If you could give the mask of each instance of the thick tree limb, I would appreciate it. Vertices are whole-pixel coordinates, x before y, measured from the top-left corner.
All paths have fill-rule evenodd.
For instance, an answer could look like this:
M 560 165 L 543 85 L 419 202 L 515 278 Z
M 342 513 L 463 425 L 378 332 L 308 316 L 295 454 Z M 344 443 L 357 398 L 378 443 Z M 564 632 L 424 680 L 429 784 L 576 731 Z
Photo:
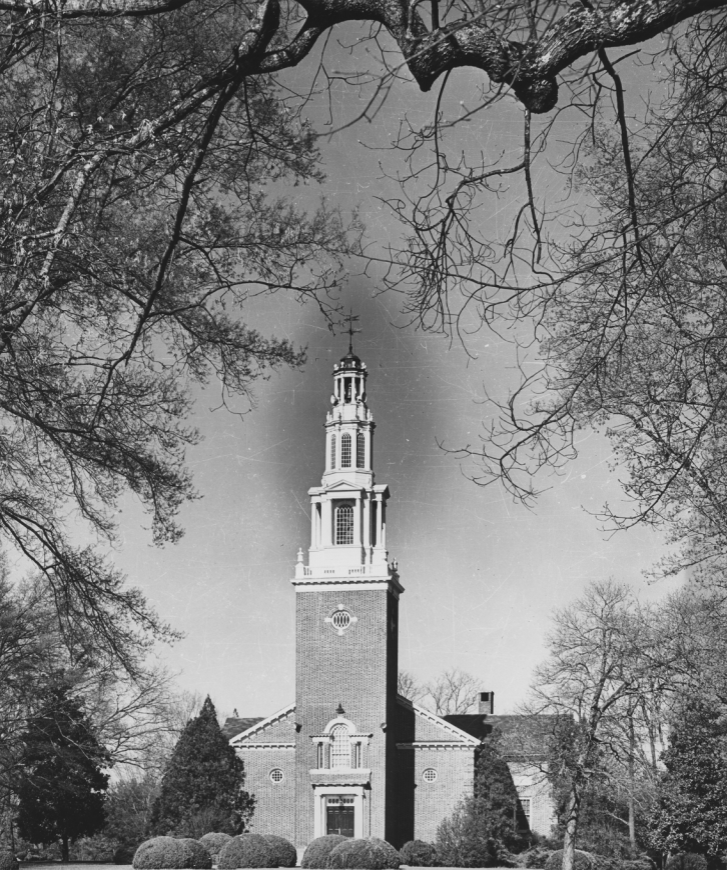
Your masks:
M 278 32 L 280 24 L 276 3 L 261 3 L 256 38 L 238 48 L 235 67 L 243 62 L 250 76 L 296 66 L 309 54 L 322 32 L 342 22 L 361 20 L 380 23 L 397 42 L 409 70 L 423 90 L 428 91 L 443 73 L 462 66 L 483 70 L 494 83 L 509 85 L 521 103 L 533 113 L 546 113 L 556 106 L 558 98 L 557 76 L 581 58 L 608 47 L 621 47 L 640 43 L 697 14 L 723 7 L 727 0 L 643 0 L 616 3 L 602 9 L 576 7 L 569 10 L 525 41 L 513 37 L 523 22 L 498 26 L 496 6 L 472 19 L 449 22 L 431 31 L 414 7 L 404 0 L 299 0 L 308 18 L 293 40 L 262 55 L 259 50 L 260 38 L 267 45 Z M 62 18 L 139 17 L 163 14 L 184 6 L 191 0 L 169 0 L 159 3 L 72 0 L 51 13 Z M 15 0 L 0 0 L 0 10 L 38 14 L 47 5 Z M 232 69 L 220 73 L 227 81 Z

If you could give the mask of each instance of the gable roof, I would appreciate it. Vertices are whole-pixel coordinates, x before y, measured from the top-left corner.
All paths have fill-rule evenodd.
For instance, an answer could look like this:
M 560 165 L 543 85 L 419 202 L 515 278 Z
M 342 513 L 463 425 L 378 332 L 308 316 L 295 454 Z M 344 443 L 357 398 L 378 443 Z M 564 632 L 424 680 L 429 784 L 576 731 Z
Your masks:
M 398 694 L 397 703 L 402 707 L 413 710 L 414 714 L 441 732 L 441 742 L 458 742 L 466 745 L 477 746 L 481 740 L 460 727 L 455 723 L 450 722 L 445 718 L 431 712 Z
M 249 717 L 245 718 L 235 717 L 228 717 L 223 724 L 221 729 L 223 733 L 228 740 L 247 730 L 259 722 L 263 721 L 263 717 Z
M 544 759 L 548 756 L 550 742 L 558 717 L 551 715 L 502 715 L 480 714 L 461 714 L 442 717 L 448 722 L 481 741 L 485 739 L 494 732 L 500 733 L 499 749 L 502 756 L 513 760 L 520 759 Z
M 237 743 L 253 736 L 291 715 L 295 710 L 295 704 L 293 703 L 266 718 L 252 718 L 247 720 L 241 719 L 235 721 L 245 722 L 246 721 L 250 723 L 247 728 L 234 732 L 228 739 Z

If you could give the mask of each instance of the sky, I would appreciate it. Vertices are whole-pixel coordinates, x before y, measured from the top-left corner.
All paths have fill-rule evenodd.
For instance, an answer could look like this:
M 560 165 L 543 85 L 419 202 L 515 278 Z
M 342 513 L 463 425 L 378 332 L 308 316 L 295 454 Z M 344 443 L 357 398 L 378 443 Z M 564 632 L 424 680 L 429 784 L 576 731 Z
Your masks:
M 424 682 L 453 667 L 473 674 L 483 691 L 494 691 L 496 713 L 513 712 L 526 698 L 534 667 L 544 659 L 552 611 L 573 601 L 589 582 L 612 578 L 629 583 L 640 596 L 654 599 L 674 588 L 674 581 L 651 582 L 642 573 L 664 554 L 663 538 L 651 530 L 636 528 L 613 535 L 603 531 L 594 515 L 605 502 L 619 500 L 619 468 L 614 469 L 608 443 L 599 433 L 581 432 L 579 459 L 543 482 L 549 487 L 532 510 L 514 502 L 499 485 L 483 487 L 472 481 L 478 467 L 450 450 L 477 442 L 489 410 L 483 402 L 486 389 L 504 395 L 513 380 L 513 346 L 484 329 L 468 336 L 466 350 L 458 340 L 418 330 L 408 323 L 401 295 L 381 292 L 381 272 L 353 260 L 339 294 L 340 303 L 359 317 L 355 351 L 369 366 L 368 401 L 376 422 L 374 465 L 376 482 L 390 485 L 387 543 L 406 591 L 401 598 L 400 666 Z M 153 548 L 139 508 L 130 498 L 125 501 L 116 561 L 162 616 L 186 636 L 159 655 L 185 691 L 211 696 L 221 715 L 267 716 L 294 699 L 294 589 L 290 582 L 298 548 L 309 546 L 309 487 L 319 485 L 324 463 L 324 423 L 332 385 L 332 366 L 347 351 L 347 336 L 333 334 L 317 308 L 276 294 L 251 301 L 247 324 L 308 349 L 304 368 L 279 372 L 253 386 L 254 407 L 237 416 L 219 408 L 213 391 L 198 395 L 194 420 L 205 440 L 187 453 L 201 498 L 184 506 L 180 517 L 187 533 L 177 545 Z M 367 227 L 366 243 L 377 253 L 399 232 L 381 198 L 395 194 L 398 155 L 386 149 L 405 114 L 419 122 L 432 112 L 433 95 L 421 95 L 411 83 L 402 82 L 372 123 L 362 122 L 321 143 L 326 197 L 346 211 L 357 206 Z M 474 118 L 462 135 L 462 148 L 490 149 L 493 158 L 514 148 L 522 122 L 521 109 L 512 101 Z M 464 111 L 476 97 L 477 79 L 457 73 L 451 91 L 456 98 L 444 111 Z M 348 87 L 336 85 L 331 102 L 339 122 L 361 110 Z M 501 232 L 507 205 L 480 218 L 492 234 Z M 315 126 L 325 125 L 328 104 L 313 100 L 309 112 Z M 283 192 L 310 206 L 320 191 L 304 187 Z M 561 197 L 560 181 L 545 168 L 540 183 L 553 185 L 552 199 Z M 340 50 L 332 63 L 356 65 L 358 58 Z

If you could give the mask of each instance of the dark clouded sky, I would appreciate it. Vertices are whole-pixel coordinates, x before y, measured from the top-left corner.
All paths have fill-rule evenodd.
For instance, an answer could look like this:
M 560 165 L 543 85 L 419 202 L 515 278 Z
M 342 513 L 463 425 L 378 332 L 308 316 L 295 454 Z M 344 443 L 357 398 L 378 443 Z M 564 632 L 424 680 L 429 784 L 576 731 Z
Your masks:
M 610 468 L 608 444 L 598 435 L 582 432 L 581 457 L 547 482 L 550 487 L 532 511 L 516 504 L 497 486 L 482 488 L 470 481 L 477 467 L 438 447 L 476 444 L 486 413 L 483 388 L 504 394 L 513 377 L 513 349 L 485 329 L 467 337 L 468 355 L 457 341 L 407 328 L 399 295 L 378 295 L 376 268 L 364 278 L 356 261 L 340 298 L 361 317 L 355 349 L 369 367 L 368 399 L 376 421 L 375 479 L 391 489 L 388 535 L 390 556 L 397 559 L 405 591 L 401 604 L 401 665 L 423 681 L 456 666 L 476 676 L 484 690 L 495 691 L 497 709 L 503 713 L 524 699 L 533 667 L 542 659 L 550 611 L 571 601 L 589 581 L 613 577 L 630 582 L 644 596 L 661 595 L 667 585 L 648 586 L 641 573 L 661 555 L 662 540 L 647 529 L 606 536 L 592 515 L 606 501 L 618 500 L 617 471 Z M 283 371 L 255 387 L 255 408 L 241 418 L 212 408 L 217 402 L 212 392 L 199 397 L 196 420 L 206 440 L 188 454 L 202 499 L 184 507 L 182 518 L 188 532 L 180 544 L 159 551 L 150 546 L 136 507 L 128 501 L 123 521 L 124 543 L 117 556 L 130 579 L 187 638 L 163 655 L 185 689 L 210 694 L 221 712 L 266 716 L 294 699 L 294 591 L 290 582 L 298 548 L 309 544 L 309 487 L 319 484 L 323 468 L 324 422 L 331 389 L 331 367 L 346 351 L 346 338 L 332 335 L 316 308 L 276 296 L 256 300 L 250 308 L 249 324 L 308 347 L 308 362 L 301 371 Z M 388 105 L 371 124 L 364 122 L 323 144 L 327 196 L 345 209 L 359 206 L 374 254 L 399 232 L 378 197 L 395 194 L 399 186 L 390 178 L 401 156 L 385 149 L 407 111 L 418 122 L 432 112 L 433 95 L 421 96 L 413 85 L 401 82 Z M 493 111 L 479 113 L 460 134 L 463 147 L 488 150 L 493 159 L 516 148 L 522 111 L 512 101 Z M 477 78 L 455 74 L 445 112 L 465 111 L 476 97 Z M 501 207 L 476 216 L 495 234 L 500 233 L 512 205 L 505 196 Z M 344 87 L 333 95 L 339 121 L 363 108 Z M 562 179 L 543 168 L 539 181 L 551 185 L 553 201 L 562 199 Z M 310 106 L 315 124 L 323 124 L 327 107 L 321 101 Z M 352 67 L 362 60 L 340 51 L 332 63 Z M 288 191 L 303 203 L 319 192 L 303 188 Z

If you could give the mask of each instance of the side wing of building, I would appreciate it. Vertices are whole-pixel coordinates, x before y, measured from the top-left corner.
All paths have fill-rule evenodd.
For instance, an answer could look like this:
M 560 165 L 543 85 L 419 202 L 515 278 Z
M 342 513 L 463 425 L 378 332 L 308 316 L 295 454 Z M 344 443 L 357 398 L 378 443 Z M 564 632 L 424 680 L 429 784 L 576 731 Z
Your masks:
M 295 843 L 295 809 L 296 805 L 295 782 L 295 705 L 291 704 L 268 718 L 256 721 L 249 727 L 234 736 L 229 735 L 231 720 L 226 723 L 226 732 L 231 738 L 230 742 L 245 765 L 246 789 L 255 796 L 256 804 L 250 831 L 261 834 L 277 834 Z
M 481 741 L 440 717 L 399 696 L 396 729 L 397 838 L 400 844 L 410 838 L 433 842 L 441 822 L 453 813 L 458 803 L 473 791 L 475 753 Z
M 495 732 L 499 734 L 498 752 L 508 766 L 519 800 L 519 807 L 515 808 L 516 820 L 527 827 L 530 832 L 549 837 L 556 820 L 555 804 L 552 787 L 548 778 L 548 762 L 550 742 L 557 724 L 557 717 L 546 715 L 517 715 L 465 714 L 444 717 L 447 721 L 482 741 Z

